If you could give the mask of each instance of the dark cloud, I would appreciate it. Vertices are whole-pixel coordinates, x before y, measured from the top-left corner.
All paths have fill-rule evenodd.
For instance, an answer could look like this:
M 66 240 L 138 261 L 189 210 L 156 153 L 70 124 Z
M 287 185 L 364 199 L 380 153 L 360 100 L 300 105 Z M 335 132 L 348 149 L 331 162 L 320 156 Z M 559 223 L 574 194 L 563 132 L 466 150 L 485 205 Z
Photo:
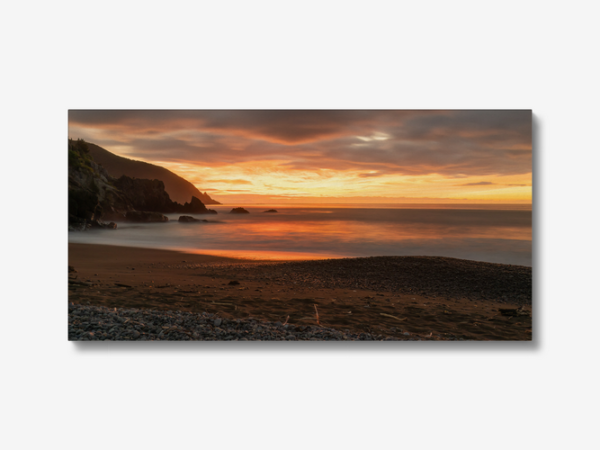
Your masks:
M 69 124 L 99 128 L 112 128 L 142 131 L 146 133 L 169 132 L 178 129 L 192 129 L 213 131 L 266 140 L 273 142 L 290 144 L 303 143 L 340 136 L 350 132 L 367 132 L 373 127 L 373 122 L 396 123 L 403 118 L 424 113 L 417 111 L 376 111 L 354 110 L 212 110 L 208 111 L 120 110 L 70 110 L 69 115 Z
M 496 183 L 484 181 L 480 182 L 477 182 L 461 184 L 457 184 L 456 186 L 476 186 L 491 185 L 495 185 Z
M 94 130 L 92 136 L 106 136 L 106 140 L 92 141 L 109 149 L 112 142 L 133 149 L 127 156 L 148 160 L 180 162 L 191 161 L 211 166 L 219 166 L 256 161 L 279 161 L 283 169 L 316 171 L 321 169 L 352 170 L 364 178 L 393 174 L 415 175 L 436 174 L 453 177 L 526 174 L 531 172 L 531 110 L 507 111 L 304 111 L 91 111 L 76 110 L 69 113 L 70 131 Z

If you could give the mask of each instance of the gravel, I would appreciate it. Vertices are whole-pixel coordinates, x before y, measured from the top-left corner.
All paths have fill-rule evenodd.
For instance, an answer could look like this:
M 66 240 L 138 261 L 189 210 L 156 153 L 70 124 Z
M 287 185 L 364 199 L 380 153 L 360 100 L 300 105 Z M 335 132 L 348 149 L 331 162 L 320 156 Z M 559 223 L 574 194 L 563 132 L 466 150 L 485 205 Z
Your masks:
M 208 313 L 192 313 L 176 311 L 164 311 L 117 308 L 69 304 L 69 341 L 108 340 L 124 341 L 133 340 L 148 340 L 152 341 L 165 340 L 174 341 L 191 340 L 214 341 L 238 340 L 249 341 L 268 341 L 272 340 L 289 341 L 335 341 L 356 340 L 375 341 L 400 339 L 364 333 L 356 334 L 342 332 L 334 329 L 315 326 L 301 326 L 285 325 L 248 319 L 227 320 Z M 413 336 L 412 340 L 419 340 Z
M 474 300 L 489 300 L 505 303 L 514 303 L 522 305 L 531 305 L 532 293 L 532 267 L 481 262 L 442 257 L 410 257 L 376 257 L 275 263 L 271 262 L 247 264 L 196 265 L 198 269 L 207 270 L 207 275 L 223 278 L 234 276 L 240 280 L 255 280 L 285 284 L 293 284 L 299 287 L 360 289 L 428 296 L 456 298 L 468 298 Z

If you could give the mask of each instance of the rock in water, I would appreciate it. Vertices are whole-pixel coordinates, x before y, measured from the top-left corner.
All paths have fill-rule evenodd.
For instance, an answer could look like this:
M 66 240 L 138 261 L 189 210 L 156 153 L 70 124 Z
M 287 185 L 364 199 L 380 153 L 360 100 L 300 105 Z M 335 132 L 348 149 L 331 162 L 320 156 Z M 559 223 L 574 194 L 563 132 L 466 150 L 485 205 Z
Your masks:
M 191 222 L 198 222 L 201 220 L 197 219 L 196 219 L 190 216 L 180 216 L 178 220 L 178 222 L 190 223 Z
M 246 210 L 243 208 L 239 207 L 237 208 L 233 208 L 230 213 L 237 214 L 247 214 L 250 212 Z
M 168 222 L 169 218 L 160 213 L 141 211 L 128 211 L 125 216 L 126 220 L 133 222 Z
M 278 211 L 274 209 L 269 209 L 271 210 L 264 211 L 264 213 L 278 213 Z
M 179 205 L 177 204 L 180 211 L 195 214 L 216 214 L 218 213 L 214 210 L 207 209 L 205 205 L 196 197 L 192 196 L 191 202 L 189 203 L 186 202 L 183 206 L 179 207 Z
M 117 229 L 117 225 L 115 222 L 105 223 L 95 219 L 93 220 L 88 221 L 88 225 L 92 228 L 113 229 Z

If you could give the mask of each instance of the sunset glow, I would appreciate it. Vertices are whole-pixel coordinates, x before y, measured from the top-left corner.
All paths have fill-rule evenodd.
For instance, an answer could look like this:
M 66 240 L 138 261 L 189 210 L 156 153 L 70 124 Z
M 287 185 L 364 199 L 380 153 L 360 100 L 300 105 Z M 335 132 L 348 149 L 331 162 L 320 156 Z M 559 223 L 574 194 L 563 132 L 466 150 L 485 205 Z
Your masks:
M 69 136 L 94 143 L 118 155 L 163 166 L 193 183 L 199 189 L 224 204 L 282 204 L 300 202 L 363 203 L 531 203 L 531 111 L 71 111 L 69 117 Z

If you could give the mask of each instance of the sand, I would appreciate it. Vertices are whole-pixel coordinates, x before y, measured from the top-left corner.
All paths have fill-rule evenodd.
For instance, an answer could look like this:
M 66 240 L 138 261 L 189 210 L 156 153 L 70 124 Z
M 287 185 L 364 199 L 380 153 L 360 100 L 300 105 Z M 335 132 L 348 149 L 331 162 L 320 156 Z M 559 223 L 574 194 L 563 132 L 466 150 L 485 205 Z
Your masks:
M 77 270 L 69 275 L 69 303 L 120 308 L 133 308 L 215 314 L 226 319 L 248 319 L 312 326 L 319 325 L 350 333 L 369 333 L 397 338 L 412 337 L 434 340 L 532 340 L 531 303 L 531 268 L 467 261 L 448 258 L 389 257 L 297 262 L 251 261 L 162 250 L 85 244 L 69 244 L 69 264 Z

